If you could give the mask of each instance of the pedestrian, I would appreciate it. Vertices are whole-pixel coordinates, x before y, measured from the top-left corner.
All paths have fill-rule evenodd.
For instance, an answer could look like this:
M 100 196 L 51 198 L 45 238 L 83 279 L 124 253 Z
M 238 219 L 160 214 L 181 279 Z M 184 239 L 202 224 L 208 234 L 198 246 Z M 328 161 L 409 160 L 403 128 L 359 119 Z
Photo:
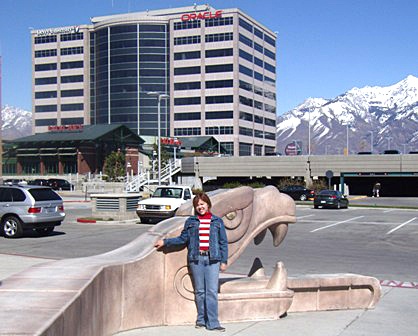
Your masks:
M 379 182 L 376 182 L 373 187 L 372 193 L 373 193 L 372 197 L 380 197 L 380 193 L 381 185 Z
M 218 301 L 219 271 L 225 271 L 227 267 L 228 249 L 228 243 L 224 224 L 222 219 L 214 215 L 210 212 L 211 206 L 210 198 L 204 193 L 198 193 L 193 199 L 193 206 L 195 211 L 195 215 L 188 218 L 181 233 L 178 237 L 159 240 L 153 245 L 157 248 L 167 247 L 181 245 L 186 245 L 188 250 L 188 265 L 193 279 L 197 316 L 195 327 L 224 332 L 225 328 L 221 326 L 218 317 Z

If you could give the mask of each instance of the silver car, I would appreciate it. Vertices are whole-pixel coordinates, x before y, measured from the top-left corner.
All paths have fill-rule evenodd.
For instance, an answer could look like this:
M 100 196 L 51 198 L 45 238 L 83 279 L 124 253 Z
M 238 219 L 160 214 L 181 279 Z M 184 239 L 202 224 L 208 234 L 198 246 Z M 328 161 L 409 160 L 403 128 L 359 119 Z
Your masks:
M 41 235 L 46 235 L 52 232 L 55 226 L 59 226 L 65 217 L 64 207 L 62 198 L 54 191 L 48 187 L 27 185 L 29 186 L 0 186 L 0 221 L 1 225 L 0 232 L 7 238 L 16 238 L 23 235 L 24 230 L 34 230 Z

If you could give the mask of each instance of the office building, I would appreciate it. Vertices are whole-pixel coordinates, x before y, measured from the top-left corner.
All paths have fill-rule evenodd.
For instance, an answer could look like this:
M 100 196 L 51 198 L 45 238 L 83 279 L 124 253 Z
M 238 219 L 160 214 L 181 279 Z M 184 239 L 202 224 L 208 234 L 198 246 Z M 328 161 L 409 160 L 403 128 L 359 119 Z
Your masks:
M 54 127 L 78 124 L 124 124 L 140 136 L 156 136 L 158 131 L 158 111 L 160 111 L 160 135 L 164 137 L 214 136 L 229 154 L 242 156 L 267 154 L 275 151 L 276 102 L 276 34 L 239 9 L 215 9 L 206 4 L 187 7 L 94 17 L 89 24 L 67 27 L 32 30 L 33 96 L 34 132 L 45 132 Z M 161 105 L 158 110 L 156 92 L 170 98 L 160 100 Z

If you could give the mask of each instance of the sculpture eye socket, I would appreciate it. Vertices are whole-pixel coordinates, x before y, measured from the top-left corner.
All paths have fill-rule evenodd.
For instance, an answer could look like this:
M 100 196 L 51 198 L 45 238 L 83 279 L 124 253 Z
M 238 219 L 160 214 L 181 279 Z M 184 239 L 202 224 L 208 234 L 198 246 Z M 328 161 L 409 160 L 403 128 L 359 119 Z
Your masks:
M 238 227 L 241 223 L 243 215 L 243 211 L 241 210 L 235 210 L 237 211 L 232 211 L 228 213 L 223 217 L 224 223 L 226 228 L 230 229 L 234 229 Z

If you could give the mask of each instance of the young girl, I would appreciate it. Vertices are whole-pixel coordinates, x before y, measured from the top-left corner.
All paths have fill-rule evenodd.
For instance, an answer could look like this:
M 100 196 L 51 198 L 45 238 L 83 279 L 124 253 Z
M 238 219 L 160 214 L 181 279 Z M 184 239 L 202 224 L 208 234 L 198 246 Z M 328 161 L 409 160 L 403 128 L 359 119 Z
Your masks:
M 195 327 L 200 328 L 204 327 L 209 330 L 225 331 L 225 328 L 220 325 L 218 318 L 218 293 L 219 271 L 225 271 L 227 266 L 228 248 L 228 243 L 224 224 L 222 219 L 210 213 L 211 206 L 211 202 L 208 196 L 204 192 L 194 196 L 193 203 L 196 215 L 188 218 L 179 237 L 169 239 L 159 240 L 155 243 L 155 248 L 167 247 L 175 245 L 182 245 L 186 244 L 188 249 L 188 261 L 194 283 L 195 297 L 197 309 L 197 317 Z

